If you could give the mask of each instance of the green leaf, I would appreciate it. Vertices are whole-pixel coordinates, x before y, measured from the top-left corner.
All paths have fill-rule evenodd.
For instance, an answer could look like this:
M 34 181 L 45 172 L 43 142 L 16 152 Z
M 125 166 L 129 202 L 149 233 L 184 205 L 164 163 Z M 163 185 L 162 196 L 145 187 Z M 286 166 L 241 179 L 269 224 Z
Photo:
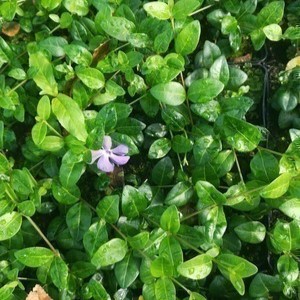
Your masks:
M 131 252 L 125 256 L 123 260 L 119 262 L 115 265 L 114 272 L 115 276 L 118 283 L 121 288 L 126 288 L 130 286 L 135 280 L 139 274 L 139 270 L 138 263 L 137 259 L 133 256 L 132 252 Z
M 186 97 L 186 93 L 184 88 L 180 83 L 176 82 L 170 82 L 166 83 L 163 83 L 156 85 L 150 89 L 150 92 L 154 98 L 168 105 L 175 106 L 177 106 L 181 104 L 185 101 Z
M 284 214 L 293 219 L 299 220 L 300 222 L 300 199 L 296 198 L 292 198 L 294 199 L 290 199 L 284 202 L 279 206 L 279 210 L 283 212 Z
M 158 185 L 166 185 L 170 183 L 171 182 L 174 175 L 174 167 L 172 161 L 169 157 L 164 157 L 166 158 L 161 159 L 154 167 L 151 175 L 152 181 Z
M 222 134 L 224 138 L 232 147 L 241 152 L 247 152 L 251 151 L 257 147 L 262 137 L 260 130 L 256 126 L 249 123 L 245 121 L 237 119 L 237 118 L 226 115 L 223 120 L 222 125 Z
M 148 202 L 148 201 L 144 194 L 132 186 L 127 185 L 123 188 L 122 197 L 122 210 L 124 215 L 129 218 L 133 218 L 139 216 L 139 214 L 145 210 L 147 206 Z
M 96 267 L 89 262 L 81 261 L 77 261 L 73 263 L 72 264 L 71 269 L 71 273 L 77 277 L 84 279 L 89 277 L 96 273 Z
M 93 256 L 97 249 L 108 240 L 108 234 L 106 229 L 106 225 L 104 220 L 100 219 L 99 222 L 97 222 L 91 225 L 89 229 L 85 233 L 83 239 L 83 244 L 85 249 L 90 256 Z
M 201 204 L 201 207 L 211 206 L 212 205 L 221 205 L 225 203 L 226 203 L 226 197 L 220 192 L 210 183 L 206 181 L 198 181 L 195 186 L 196 191 L 199 198 L 199 204 Z
M 256 180 L 261 180 L 266 182 L 270 182 L 276 178 L 279 174 L 279 165 L 278 161 L 275 156 L 270 153 L 266 151 L 258 151 L 253 158 L 250 163 L 250 165 L 251 171 Z
M 117 221 L 119 217 L 119 207 L 120 197 L 117 195 L 109 195 L 111 196 L 106 196 L 102 199 L 99 202 L 96 208 L 97 214 L 107 222 L 112 224 L 116 222 L 118 222 Z
M 176 275 L 177 273 L 177 268 L 183 261 L 183 254 L 180 243 L 177 241 L 175 237 L 171 236 L 166 236 L 161 242 L 159 248 L 159 257 L 163 257 L 167 259 L 171 264 L 173 269 L 173 274 Z
M 60 289 L 64 289 L 67 287 L 68 281 L 68 267 L 64 261 L 63 262 L 62 258 L 55 256 L 52 262 L 50 269 L 50 275 L 53 283 L 56 287 Z
M 11 297 L 16 286 L 17 287 L 19 283 L 18 281 L 12 281 L 4 285 L 0 288 L 0 295 L 1 299 L 6 300 L 12 299 L 11 298 Z
M 240 278 L 244 278 L 249 277 L 255 274 L 258 270 L 256 266 L 245 259 L 241 257 L 235 255 L 229 254 L 220 254 L 216 259 L 216 261 L 218 268 L 225 278 L 229 279 L 230 274 L 232 273 L 236 273 Z
M 170 190 L 165 199 L 165 204 L 170 205 L 175 205 L 178 207 L 182 206 L 188 203 L 189 201 L 192 197 L 194 193 L 193 187 L 188 183 L 186 182 L 179 182 Z
M 88 87 L 92 89 L 101 89 L 105 84 L 105 79 L 103 74 L 98 70 L 94 68 L 86 67 L 77 67 L 76 70 L 76 74 L 81 81 Z
M 84 116 L 81 110 L 76 102 L 71 98 L 63 94 L 59 94 L 57 97 L 52 100 L 52 108 L 53 112 L 63 127 L 79 140 L 85 142 L 88 134 L 85 127 Z
M 273 292 L 277 293 L 282 291 L 282 283 L 280 279 L 278 277 L 274 276 L 266 275 L 268 274 L 258 273 L 253 279 L 249 287 L 249 294 L 250 296 L 255 298 L 264 297 L 269 297 L 269 292 Z
M 257 51 L 261 49 L 265 43 L 265 39 L 266 37 L 262 29 L 256 29 L 250 33 L 251 40 L 255 50 Z
M 182 135 L 175 135 L 172 139 L 172 149 L 177 153 L 186 153 L 192 150 L 193 146 L 193 142 L 188 138 Z
M 31 131 L 33 141 L 36 145 L 40 145 L 44 140 L 46 136 L 47 132 L 47 125 L 43 122 L 37 122 L 32 128 L 32 133 Z
M 165 277 L 161 277 L 163 278 L 159 278 L 155 283 L 155 294 L 156 300 L 176 300 L 176 291 L 175 287 L 173 283 L 170 278 Z
M 46 151 L 56 152 L 57 151 L 64 147 L 64 140 L 61 138 L 57 136 L 46 136 L 41 144 L 38 145 L 39 148 Z
M 60 203 L 63 204 L 67 205 L 71 205 L 79 201 L 80 197 L 80 189 L 76 185 L 67 188 L 61 185 L 58 181 L 54 180 L 52 184 L 52 190 L 54 198 Z
M 49 11 L 53 10 L 61 4 L 62 0 L 41 0 L 41 3 L 42 7 Z
M 16 251 L 15 254 L 14 254 L 18 261 L 28 267 L 32 267 L 34 268 L 39 267 L 46 264 L 51 261 L 54 257 L 54 253 L 50 250 L 46 248 L 40 247 L 30 247 L 32 248 L 27 248 Z
M 165 277 L 163 276 L 171 277 L 173 274 L 173 267 L 170 261 L 166 258 L 162 257 L 159 257 L 157 258 L 151 262 L 151 266 L 150 269 L 152 276 L 157 277 Z
M 239 275 L 234 272 L 233 272 L 229 274 L 229 277 L 230 281 L 234 287 L 238 292 L 240 295 L 244 295 L 245 293 L 245 287 L 244 283 L 242 279 Z
M 174 5 L 172 10 L 172 14 L 175 19 L 185 19 L 188 15 L 192 13 L 201 5 L 203 1 L 195 0 L 178 0 Z
M 168 207 L 162 215 L 160 219 L 160 224 L 161 228 L 174 234 L 175 233 L 177 233 L 180 228 L 180 222 L 179 213 L 175 205 L 172 205 Z
M 91 53 L 84 47 L 79 45 L 73 44 L 69 45 L 64 46 L 64 50 L 67 56 L 74 62 L 83 66 L 89 66 L 91 63 L 93 58 Z
M 171 142 L 169 139 L 165 138 L 160 138 L 162 139 L 155 140 L 152 144 L 149 149 L 148 157 L 151 159 L 158 159 L 164 157 L 170 151 L 171 147 Z
M 190 300 L 206 300 L 206 298 L 200 294 L 199 294 L 195 292 L 191 292 L 189 299 Z
M 262 27 L 271 24 L 278 24 L 282 19 L 284 12 L 285 1 L 273 1 L 263 7 L 257 16 L 257 22 L 258 26 Z
M 284 33 L 283 38 L 287 39 L 294 40 L 300 39 L 300 28 L 298 26 L 294 27 L 293 26 L 289 26 Z
M 175 39 L 175 51 L 180 54 L 183 55 L 187 55 L 191 53 L 196 49 L 199 42 L 201 31 L 200 22 L 197 20 L 195 20 L 185 26 L 180 32 Z
M 40 41 L 39 45 L 40 47 L 45 49 L 51 53 L 51 55 L 55 56 L 56 57 L 60 57 L 65 55 L 64 46 L 68 44 L 67 40 L 65 38 L 56 36 L 51 36 L 47 38 Z
M 29 66 L 33 68 L 36 71 L 33 77 L 33 79 L 37 85 L 41 90 L 40 94 L 48 94 L 52 96 L 57 96 L 58 92 L 58 86 L 56 81 L 54 77 L 52 64 L 51 63 L 48 59 L 43 53 L 44 52 L 38 52 L 31 54 L 29 57 Z
M 109 35 L 118 40 L 122 41 L 126 41 L 128 40 L 135 29 L 135 24 L 132 22 L 123 17 L 108 17 L 110 18 L 105 18 L 101 23 L 101 28 Z
M 235 17 L 228 15 L 230 16 L 225 16 L 222 18 L 221 27 L 221 32 L 225 35 L 232 34 L 230 33 L 235 33 L 237 31 L 238 25 L 237 19 Z
M 12 187 L 17 193 L 28 196 L 29 194 L 33 193 L 33 188 L 36 184 L 35 180 L 32 177 L 29 171 L 25 168 L 21 169 L 23 170 L 14 169 L 12 172 L 11 177 L 11 185 Z
M 227 84 L 227 88 L 231 90 L 236 90 L 246 81 L 248 77 L 246 73 L 240 69 L 236 67 L 229 66 L 229 80 Z
M 266 229 L 264 225 L 260 222 L 256 221 L 253 221 L 249 222 L 243 223 L 235 227 L 234 230 L 235 232 L 242 241 L 247 243 L 256 244 L 261 243 L 265 238 L 266 233 Z
M 128 250 L 126 242 L 123 240 L 118 238 L 114 238 L 104 244 L 96 251 L 91 260 L 92 264 L 93 264 L 98 268 L 108 266 L 116 263 L 122 260 L 125 256 Z
M 22 80 L 26 79 L 26 74 L 24 70 L 20 68 L 15 68 L 11 69 L 8 73 L 8 77 L 9 76 L 17 80 Z
M 37 113 L 40 118 L 44 120 L 46 120 L 50 117 L 51 111 L 51 107 L 50 100 L 48 96 L 43 96 L 39 101 L 37 107 Z
M 274 180 L 261 191 L 260 194 L 263 198 L 268 198 L 272 199 L 281 197 L 283 195 L 287 192 L 291 178 L 292 178 L 291 174 L 287 173 L 284 173 L 282 174 Z
M 204 103 L 209 101 L 213 99 L 219 95 L 222 91 L 224 87 L 224 84 L 218 80 L 211 78 L 203 78 L 205 79 L 200 79 L 192 82 L 192 83 L 188 90 L 188 99 L 195 103 Z
M 212 257 L 206 254 L 202 254 L 195 257 L 189 260 L 184 262 L 178 266 L 177 271 L 178 271 L 180 275 L 184 276 L 184 277 L 196 280 L 202 279 L 208 276 L 210 273 L 212 269 L 213 264 L 212 263 Z
M 141 132 L 146 126 L 144 123 L 136 119 L 132 118 L 123 118 L 119 120 L 118 121 L 116 128 L 118 132 L 131 136 L 141 134 Z
M 276 223 L 274 228 L 270 236 L 270 239 L 273 246 L 276 250 L 278 252 L 287 252 L 295 250 L 300 248 L 300 234 L 299 236 L 300 225 L 299 221 L 295 220 L 289 223 L 280 221 L 278 220 Z
M 22 224 L 22 215 L 17 212 L 12 211 L 14 212 L 10 212 L 3 214 L 0 218 L 0 241 L 6 240 L 12 238 L 19 231 Z
M 4 154 L 0 153 L 0 173 L 5 173 L 11 169 L 10 163 L 9 162 Z
M 146 245 L 149 240 L 149 232 L 147 231 L 143 231 L 132 237 L 128 236 L 127 239 L 130 245 L 133 249 L 144 249 Z
M 263 29 L 263 31 L 268 39 L 272 41 L 279 41 L 282 37 L 282 30 L 280 26 L 276 24 L 272 24 L 265 26 Z
M 299 275 L 299 269 L 298 264 L 292 256 L 288 254 L 281 255 L 277 262 L 277 269 L 281 277 L 285 280 L 289 282 L 293 282 L 296 281 Z
M 59 172 L 59 179 L 63 186 L 67 188 L 70 188 L 76 185 L 76 184 L 85 170 L 85 164 L 82 160 L 82 156 L 74 154 L 72 151 L 69 151 L 63 156 L 61 166 Z
M 210 68 L 210 77 L 218 80 L 224 84 L 225 86 L 228 83 L 230 74 L 229 73 L 229 68 L 224 54 L 216 59 Z
M 89 2 L 86 0 L 78 0 L 74 2 L 75 1 L 69 0 L 63 0 L 63 4 L 68 11 L 73 14 L 77 14 L 79 16 L 85 16 L 89 11 Z
M 81 202 L 72 206 L 68 211 L 66 215 L 66 222 L 69 230 L 72 237 L 75 241 L 79 241 L 83 239 L 84 234 L 88 229 L 89 228 L 91 223 L 92 215 L 90 208 L 83 202 Z
M 170 18 L 171 17 L 171 13 L 170 8 L 166 3 L 160 2 L 154 2 L 155 1 L 151 2 L 145 3 L 143 7 L 146 12 L 153 17 L 158 19 L 161 20 L 166 20 Z
M 0 15 L 7 21 L 11 21 L 13 20 L 15 15 L 17 11 L 17 1 L 15 0 L 9 0 L 2 3 L 1 2 L 0 9 Z

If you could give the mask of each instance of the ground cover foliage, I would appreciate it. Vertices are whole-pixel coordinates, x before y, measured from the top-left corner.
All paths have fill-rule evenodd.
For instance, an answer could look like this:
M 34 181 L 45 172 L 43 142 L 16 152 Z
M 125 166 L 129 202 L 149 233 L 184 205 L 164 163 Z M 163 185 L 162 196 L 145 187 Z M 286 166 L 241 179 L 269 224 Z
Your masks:
M 297 299 L 299 293 L 300 207 L 300 165 L 299 102 L 299 31 L 300 1 L 212 0 L 145 1 L 135 0 L 46 0 L 26 1 L 9 0 L 0 2 L 1 27 L 0 48 L 0 299 L 25 299 L 28 292 L 37 284 L 41 285 L 53 299 L 140 299 L 151 300 L 194 299 Z M 281 69 L 276 70 L 276 77 L 289 61 L 287 71 L 282 72 L 269 98 L 271 105 L 280 112 L 278 134 L 283 136 L 289 143 L 283 150 L 280 139 L 269 144 L 270 133 L 265 120 L 266 98 L 266 63 L 262 64 L 261 50 L 270 51 L 279 44 Z M 105 173 L 97 163 L 91 163 L 92 151 L 102 149 L 105 135 L 113 140 L 108 149 L 110 160 L 113 156 L 109 149 L 122 145 L 128 146 L 130 159 L 123 167 L 115 165 L 113 172 Z M 264 66 L 263 72 L 253 67 Z M 290 129 L 290 134 L 280 128 Z

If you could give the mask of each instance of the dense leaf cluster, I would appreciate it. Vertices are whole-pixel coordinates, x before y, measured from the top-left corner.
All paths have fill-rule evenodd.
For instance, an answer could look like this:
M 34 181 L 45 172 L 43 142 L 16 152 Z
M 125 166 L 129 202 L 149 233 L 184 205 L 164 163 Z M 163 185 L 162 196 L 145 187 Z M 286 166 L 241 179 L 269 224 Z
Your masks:
M 2 0 L 0 4 L 1 35 L 0 40 L 0 299 L 24 299 L 31 288 L 39 282 L 53 299 L 124 299 L 165 300 L 188 299 L 297 299 L 299 295 L 300 205 L 300 154 L 299 114 L 296 110 L 299 100 L 299 57 L 291 61 L 272 100 L 272 106 L 280 111 L 280 128 L 291 128 L 291 142 L 283 154 L 268 146 L 269 132 L 259 114 L 261 95 L 252 100 L 251 67 L 243 68 L 245 61 L 258 56 L 257 51 L 283 41 L 298 51 L 300 1 L 236 0 L 215 1 L 211 0 L 144 1 L 138 0 Z M 116 167 L 112 173 L 104 174 L 91 161 L 91 150 L 101 150 L 104 136 L 111 136 L 114 145 L 128 145 L 130 160 L 124 167 Z

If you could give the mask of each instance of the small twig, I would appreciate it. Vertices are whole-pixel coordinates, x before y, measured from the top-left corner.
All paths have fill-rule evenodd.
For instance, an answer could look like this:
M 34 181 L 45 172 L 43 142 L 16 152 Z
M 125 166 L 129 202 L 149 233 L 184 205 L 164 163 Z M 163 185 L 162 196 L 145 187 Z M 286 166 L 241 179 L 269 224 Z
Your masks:
M 59 253 L 54 247 L 48 239 L 43 233 L 37 225 L 30 217 L 26 216 L 24 216 L 31 224 L 42 238 L 52 251 L 56 257 L 57 256 L 60 257 L 60 254 Z
M 235 150 L 233 150 L 235 160 L 239 175 L 240 179 L 243 184 L 244 185 L 245 185 L 243 177 L 240 166 L 238 160 Z
M 214 5 L 212 4 L 210 5 L 208 5 L 204 7 L 199 9 L 200 10 L 197 10 L 187 16 L 192 16 L 207 9 L 208 9 Z

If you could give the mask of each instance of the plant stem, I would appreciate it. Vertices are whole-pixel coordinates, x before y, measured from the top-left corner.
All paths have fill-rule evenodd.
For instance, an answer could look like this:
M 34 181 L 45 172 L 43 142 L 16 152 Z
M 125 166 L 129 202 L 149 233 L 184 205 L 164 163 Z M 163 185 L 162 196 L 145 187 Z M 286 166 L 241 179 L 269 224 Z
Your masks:
M 118 51 L 123 48 L 129 45 L 130 45 L 130 43 L 126 43 L 112 50 L 112 52 Z
M 214 207 L 215 206 L 217 205 L 210 205 L 212 206 L 208 206 L 194 212 L 189 215 L 188 215 L 180 220 L 182 221 L 180 222 L 183 222 L 189 219 L 190 218 L 191 218 L 198 215 L 200 213 L 205 209 L 209 209 Z
M 24 80 L 19 83 L 13 88 L 8 92 L 8 96 L 9 95 L 14 91 L 16 90 L 27 82 L 28 79 L 26 79 Z
M 236 164 L 238 170 L 239 176 L 243 185 L 245 185 L 243 177 L 240 166 L 238 160 L 235 150 L 233 150 L 234 155 Z
M 190 295 L 191 293 L 191 291 L 179 282 L 179 281 L 172 277 L 171 280 L 176 284 L 182 288 L 184 290 Z
M 178 240 L 180 242 L 186 244 L 189 248 L 194 250 L 196 252 L 200 254 L 203 254 L 203 252 L 197 248 L 195 247 L 191 244 L 185 240 L 180 237 L 179 237 L 176 235 L 174 235 L 174 238 Z
M 62 138 L 64 137 L 55 129 L 45 120 L 44 121 L 51 131 L 52 131 L 58 136 Z
M 58 25 L 52 29 L 49 33 L 50 35 L 54 32 L 60 28 L 60 25 Z
M 42 164 L 45 160 L 44 158 L 43 160 L 42 160 L 29 169 L 30 172 L 37 167 Z
M 140 100 L 147 96 L 147 93 L 141 96 L 129 103 L 128 102 L 128 106 L 129 104 L 130 106 L 134 104 Z
M 26 216 L 24 216 L 31 224 L 42 238 L 52 251 L 56 257 L 57 256 L 60 257 L 60 256 L 59 252 L 58 252 L 47 238 L 40 229 L 37 225 L 30 217 Z
M 189 14 L 189 16 L 192 16 L 209 8 L 213 6 L 213 4 L 209 5 L 208 5 L 193 12 L 194 13 Z
M 186 103 L 188 110 L 190 121 L 192 126 L 194 126 L 192 115 L 190 108 L 189 101 L 186 96 Z M 185 83 L 184 79 L 183 74 L 184 73 L 180 72 L 180 76 L 183 87 L 185 88 Z
M 284 154 L 270 149 L 259 146 L 257 147 L 260 151 L 261 150 L 271 153 L 275 155 L 280 156 L 282 157 Z

